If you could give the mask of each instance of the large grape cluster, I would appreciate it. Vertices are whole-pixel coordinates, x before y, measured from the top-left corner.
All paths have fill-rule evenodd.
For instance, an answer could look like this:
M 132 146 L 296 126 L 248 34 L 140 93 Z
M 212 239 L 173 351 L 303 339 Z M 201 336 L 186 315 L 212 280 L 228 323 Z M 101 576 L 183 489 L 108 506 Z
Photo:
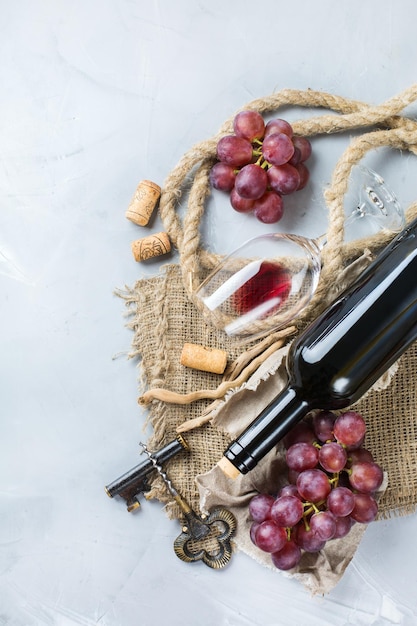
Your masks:
M 249 503 L 249 512 L 252 520 L 250 535 L 252 542 L 260 549 L 271 554 L 272 563 L 281 570 L 290 570 L 298 564 L 303 552 L 317 552 L 323 549 L 329 540 L 346 536 L 354 523 L 369 523 L 377 517 L 378 507 L 375 494 L 383 482 L 383 470 L 374 460 L 370 451 L 363 447 L 366 425 L 361 415 L 353 411 L 347 411 L 337 416 L 332 411 L 321 411 L 299 423 L 284 439 L 289 484 L 285 485 L 276 496 L 264 493 L 256 494 Z
M 260 113 L 246 109 L 236 115 L 233 122 L 234 134 L 222 137 L 217 144 L 217 162 L 212 168 L 210 174 L 210 182 L 213 187 L 222 191 L 230 192 L 230 203 L 237 212 L 253 212 L 257 219 L 265 223 L 275 223 L 281 219 L 284 209 L 283 196 L 304 188 L 309 178 L 309 171 L 305 164 L 311 153 L 311 144 L 307 138 L 294 136 L 292 126 L 284 119 L 273 119 L 266 123 Z

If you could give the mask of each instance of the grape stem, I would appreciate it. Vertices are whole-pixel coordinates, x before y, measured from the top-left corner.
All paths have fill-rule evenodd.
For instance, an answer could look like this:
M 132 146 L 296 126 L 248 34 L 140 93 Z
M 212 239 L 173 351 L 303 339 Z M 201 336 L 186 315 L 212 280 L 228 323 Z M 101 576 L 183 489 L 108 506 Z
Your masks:
M 303 513 L 303 518 L 306 529 L 307 531 L 310 528 L 308 523 L 308 519 L 310 515 L 314 513 L 319 513 L 321 510 L 320 506 L 321 507 L 325 504 L 326 500 L 321 500 L 320 502 L 314 503 L 309 501 L 303 502 L 304 509 L 305 509 Z
M 261 152 L 259 151 L 254 150 L 252 155 L 258 156 L 258 158 L 255 164 L 264 169 L 267 170 L 271 165 L 263 156 Z
M 339 477 L 340 473 L 338 472 L 339 473 L 335 473 L 331 479 L 329 479 L 329 481 L 333 487 L 337 487 L 339 482 Z

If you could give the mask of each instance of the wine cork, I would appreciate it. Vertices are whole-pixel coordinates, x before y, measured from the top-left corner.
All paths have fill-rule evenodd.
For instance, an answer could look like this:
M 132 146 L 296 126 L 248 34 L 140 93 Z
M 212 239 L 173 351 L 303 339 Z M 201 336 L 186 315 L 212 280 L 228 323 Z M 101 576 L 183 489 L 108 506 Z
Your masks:
M 227 354 L 224 350 L 211 348 L 189 343 L 185 343 L 182 350 L 180 363 L 185 366 L 203 371 L 219 374 L 222 374 L 225 370 L 227 363 Z
M 167 233 L 163 232 L 160 232 L 132 242 L 131 246 L 133 255 L 136 261 L 140 262 L 148 259 L 166 254 L 171 251 L 171 244 Z
M 218 461 L 217 465 L 222 471 L 226 476 L 232 479 L 236 479 L 240 474 L 239 470 L 225 457 L 223 457 Z
M 142 180 L 139 184 L 125 214 L 127 219 L 140 226 L 146 226 L 148 223 L 161 195 L 161 188 L 154 182 L 147 180 Z

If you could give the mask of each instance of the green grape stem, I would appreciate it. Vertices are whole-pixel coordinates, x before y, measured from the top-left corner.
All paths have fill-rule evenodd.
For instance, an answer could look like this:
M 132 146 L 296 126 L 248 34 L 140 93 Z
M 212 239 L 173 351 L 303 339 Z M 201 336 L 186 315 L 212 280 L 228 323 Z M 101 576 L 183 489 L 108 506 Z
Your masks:
M 263 144 L 263 140 L 256 139 L 252 141 L 253 151 L 253 156 L 257 157 L 256 164 L 266 170 L 267 170 L 271 167 L 271 163 L 268 162 L 263 156 L 262 150 L 261 148 Z M 257 147 L 255 146 L 259 146 L 259 148 Z
M 333 476 L 329 481 L 332 487 L 333 488 L 337 487 L 339 483 L 340 472 L 336 472 L 338 473 L 334 473 Z

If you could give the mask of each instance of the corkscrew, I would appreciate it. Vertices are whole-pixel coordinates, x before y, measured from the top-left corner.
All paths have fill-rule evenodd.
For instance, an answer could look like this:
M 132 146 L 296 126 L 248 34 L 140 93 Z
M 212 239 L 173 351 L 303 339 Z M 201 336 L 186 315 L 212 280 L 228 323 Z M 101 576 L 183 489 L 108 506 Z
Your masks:
M 104 488 L 109 497 L 120 496 L 126 501 L 128 511 L 132 512 L 140 507 L 140 503 L 138 499 L 139 495 L 147 492 L 150 488 L 148 481 L 148 477 L 154 470 L 154 465 L 149 458 L 125 473 Z M 188 451 L 189 447 L 187 441 L 180 435 L 159 450 L 154 452 L 153 456 L 159 464 L 164 463 L 177 454 L 182 451 Z
M 161 477 L 167 489 L 179 506 L 184 516 L 184 520 L 181 534 L 174 540 L 174 550 L 177 557 L 186 562 L 195 562 L 200 560 L 213 569 L 223 568 L 229 561 L 232 555 L 231 538 L 236 530 L 237 523 L 232 513 L 226 509 L 218 507 L 211 510 L 208 515 L 198 515 L 189 504 L 179 493 L 168 476 L 159 463 L 157 457 L 148 450 L 145 444 L 141 443 L 142 447 L 153 467 Z

